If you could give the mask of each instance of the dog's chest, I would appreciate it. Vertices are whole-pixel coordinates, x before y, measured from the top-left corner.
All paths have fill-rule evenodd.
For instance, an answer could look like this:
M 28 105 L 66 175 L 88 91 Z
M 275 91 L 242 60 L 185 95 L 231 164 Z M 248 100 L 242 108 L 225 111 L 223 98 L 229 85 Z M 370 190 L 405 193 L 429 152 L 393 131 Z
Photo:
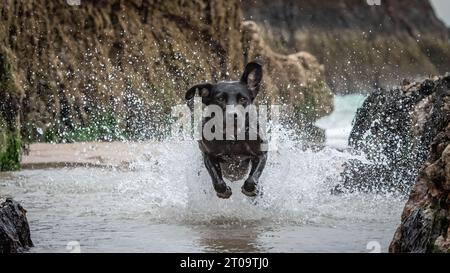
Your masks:
M 244 159 L 248 157 L 256 156 L 260 151 L 261 143 L 258 141 L 216 141 L 200 141 L 200 148 L 203 152 L 225 159 L 238 159 L 236 158 Z

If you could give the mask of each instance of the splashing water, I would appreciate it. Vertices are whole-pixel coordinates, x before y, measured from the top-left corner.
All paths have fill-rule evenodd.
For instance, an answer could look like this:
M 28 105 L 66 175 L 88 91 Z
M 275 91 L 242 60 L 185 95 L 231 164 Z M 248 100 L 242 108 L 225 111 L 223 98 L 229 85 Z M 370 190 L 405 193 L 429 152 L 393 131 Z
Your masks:
M 404 199 L 398 196 L 361 194 L 331 195 L 331 190 L 338 182 L 342 164 L 352 156 L 348 153 L 328 147 L 318 152 L 303 149 L 301 143 L 290 141 L 287 136 L 280 140 L 279 149 L 271 153 L 260 182 L 264 190 L 263 196 L 251 199 L 239 192 L 243 181 L 228 182 L 234 192 L 230 200 L 223 200 L 216 197 L 196 143 L 192 141 L 167 141 L 146 144 L 143 156 L 132 164 L 129 170 L 90 168 L 72 168 L 33 170 L 4 174 L 0 182 L 0 191 L 12 195 L 26 207 L 35 245 L 32 252 L 65 252 L 68 242 L 79 242 L 81 252 L 143 252 L 202 251 L 343 252 L 368 252 L 366 246 L 375 240 L 386 250 L 399 221 Z
M 327 137 L 326 144 L 333 147 L 338 148 L 343 148 L 347 147 L 348 137 L 350 134 L 352 127 L 352 123 L 354 115 L 357 110 L 363 103 L 366 97 L 361 94 L 350 94 L 352 95 L 340 96 L 335 96 L 334 101 L 335 110 L 332 115 L 327 116 L 322 118 L 315 123 L 321 128 L 326 129 L 326 135 Z

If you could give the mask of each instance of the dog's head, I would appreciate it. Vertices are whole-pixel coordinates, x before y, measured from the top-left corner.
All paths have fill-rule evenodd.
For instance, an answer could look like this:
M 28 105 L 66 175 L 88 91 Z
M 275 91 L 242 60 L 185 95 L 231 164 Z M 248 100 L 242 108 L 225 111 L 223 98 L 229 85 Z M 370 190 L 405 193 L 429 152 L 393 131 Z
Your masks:
M 245 67 L 243 75 L 239 81 L 221 82 L 216 84 L 206 83 L 198 84 L 191 87 L 186 93 L 185 98 L 189 101 L 194 97 L 197 91 L 202 98 L 202 102 L 206 105 L 218 105 L 225 111 L 227 106 L 235 106 L 239 105 L 246 107 L 253 103 L 259 91 L 263 73 L 261 64 L 257 62 L 250 62 Z

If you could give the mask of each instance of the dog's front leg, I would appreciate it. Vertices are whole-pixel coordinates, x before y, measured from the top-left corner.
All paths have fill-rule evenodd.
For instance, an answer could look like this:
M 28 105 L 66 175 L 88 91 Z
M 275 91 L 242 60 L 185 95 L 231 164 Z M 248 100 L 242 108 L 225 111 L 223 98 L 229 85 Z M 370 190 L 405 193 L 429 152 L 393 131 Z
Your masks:
M 242 192 L 246 195 L 252 197 L 256 196 L 258 193 L 257 185 L 259 181 L 259 179 L 266 164 L 267 158 L 267 152 L 262 152 L 262 153 L 255 157 L 251 159 L 251 163 L 252 165 L 250 173 L 248 179 L 247 179 L 242 187 Z
M 213 184 L 213 186 L 219 198 L 227 199 L 230 197 L 232 193 L 231 188 L 227 186 L 222 177 L 222 174 L 220 164 L 217 159 L 213 157 L 206 154 L 203 155 L 205 165 L 211 177 Z

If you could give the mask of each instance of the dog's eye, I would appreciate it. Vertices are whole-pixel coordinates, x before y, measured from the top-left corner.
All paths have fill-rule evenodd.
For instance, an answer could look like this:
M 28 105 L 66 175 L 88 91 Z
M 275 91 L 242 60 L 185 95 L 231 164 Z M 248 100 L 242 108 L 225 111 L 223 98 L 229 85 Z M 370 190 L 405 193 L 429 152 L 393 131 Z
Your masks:
M 247 99 L 245 97 L 241 97 L 239 100 L 240 103 L 246 103 L 247 101 Z
M 219 102 L 223 102 L 225 100 L 224 97 L 218 97 L 215 99 Z

